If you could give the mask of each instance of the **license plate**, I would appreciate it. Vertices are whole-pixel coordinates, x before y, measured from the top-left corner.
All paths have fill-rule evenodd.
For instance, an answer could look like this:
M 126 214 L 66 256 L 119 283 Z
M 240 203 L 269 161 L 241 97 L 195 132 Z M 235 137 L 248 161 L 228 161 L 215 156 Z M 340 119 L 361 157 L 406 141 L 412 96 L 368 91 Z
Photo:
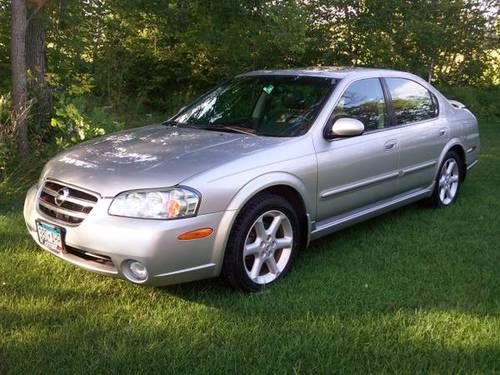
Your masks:
M 45 222 L 37 221 L 37 227 L 38 237 L 41 244 L 51 250 L 55 252 L 60 253 L 64 249 L 63 240 L 63 228 L 46 223 Z

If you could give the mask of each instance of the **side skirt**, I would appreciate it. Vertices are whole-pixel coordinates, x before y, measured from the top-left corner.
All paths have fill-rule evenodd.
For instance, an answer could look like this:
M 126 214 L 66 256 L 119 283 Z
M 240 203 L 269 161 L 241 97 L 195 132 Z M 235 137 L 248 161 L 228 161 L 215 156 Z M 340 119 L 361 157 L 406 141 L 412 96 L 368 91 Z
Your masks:
M 371 218 L 400 207 L 404 206 L 432 195 L 433 186 L 423 189 L 416 189 L 376 203 L 372 204 L 350 212 L 320 221 L 314 224 L 310 237 L 312 241 L 332 233 L 351 225 Z

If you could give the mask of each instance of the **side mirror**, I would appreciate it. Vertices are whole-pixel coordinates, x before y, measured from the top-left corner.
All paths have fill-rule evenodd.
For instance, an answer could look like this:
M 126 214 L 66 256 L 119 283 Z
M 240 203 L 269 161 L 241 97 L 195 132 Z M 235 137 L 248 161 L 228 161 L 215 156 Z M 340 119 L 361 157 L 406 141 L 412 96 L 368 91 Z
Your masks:
M 336 137 L 349 137 L 354 136 L 361 135 L 365 130 L 364 124 L 360 121 L 354 118 L 342 117 L 344 118 L 339 118 L 330 126 L 332 127 L 326 129 L 328 133 L 326 137 L 330 139 Z

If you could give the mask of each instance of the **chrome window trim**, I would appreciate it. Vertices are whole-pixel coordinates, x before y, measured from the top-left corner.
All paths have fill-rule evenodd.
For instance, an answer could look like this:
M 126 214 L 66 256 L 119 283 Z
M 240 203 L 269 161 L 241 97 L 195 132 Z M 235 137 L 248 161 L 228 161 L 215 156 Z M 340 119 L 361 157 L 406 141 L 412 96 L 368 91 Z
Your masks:
M 391 102 L 386 105 L 392 109 L 392 97 L 387 81 L 389 79 L 399 79 L 411 81 L 415 83 L 425 89 L 430 95 L 431 101 L 435 101 L 437 108 L 437 112 L 436 116 L 423 120 L 419 121 L 415 121 L 393 126 L 393 127 L 400 126 L 404 126 L 423 122 L 436 119 L 440 117 L 441 113 L 440 107 L 440 103 L 436 95 L 427 87 L 423 85 L 419 82 L 413 79 L 399 76 L 384 76 L 380 78 L 387 89 L 387 93 L 389 97 L 387 99 L 391 101 Z M 391 115 L 390 114 L 392 120 L 392 113 Z
M 390 126 L 392 125 L 379 129 L 375 129 L 364 132 L 360 135 L 354 137 L 358 137 L 366 135 L 373 134 L 390 130 L 417 125 L 425 124 L 442 118 L 441 104 L 439 98 L 432 90 L 413 79 L 394 75 L 395 76 L 382 76 L 362 77 L 349 81 L 339 95 L 328 115 L 326 122 L 323 126 L 323 130 L 327 126 L 329 121 L 345 91 L 355 82 L 368 79 L 378 79 L 382 89 L 384 91 L 385 79 L 390 78 L 405 79 L 414 82 L 422 87 L 431 94 L 431 98 L 434 97 L 437 107 L 437 115 L 434 117 L 419 121 L 410 122 L 398 125 Z M 389 118 L 389 120 L 392 120 L 392 114 L 389 113 L 390 104 L 387 100 L 393 100 L 388 91 L 389 97 L 386 97 L 384 92 L 384 99 Z M 322 138 L 328 142 L 337 141 L 352 138 L 352 137 L 340 137 L 329 139 Z
M 325 141 L 332 142 L 332 141 L 336 142 L 342 140 L 360 137 L 367 135 L 374 134 L 386 131 L 395 130 L 396 130 L 407 127 L 421 125 L 432 121 L 436 121 L 438 119 L 436 118 L 432 118 L 432 119 L 416 122 L 400 125 L 388 127 L 387 128 L 377 129 L 365 132 L 360 135 L 351 137 L 339 137 L 328 140 L 326 138 Z
M 385 104 L 387 115 L 390 121 L 390 115 L 387 101 L 385 96 L 384 89 L 382 82 L 383 77 L 375 76 L 370 77 L 361 77 L 357 79 L 352 80 L 347 83 L 345 87 L 340 93 L 336 101 L 333 105 L 328 115 L 327 121 L 323 126 L 323 130 L 325 126 L 326 127 L 345 92 L 355 83 L 360 81 L 367 80 L 378 80 L 381 89 Z M 380 130 L 384 130 L 390 128 L 390 125 L 381 129 L 371 130 L 363 133 L 362 135 Z M 340 137 L 338 138 L 333 138 L 327 141 L 337 140 L 335 139 L 351 138 L 349 137 Z

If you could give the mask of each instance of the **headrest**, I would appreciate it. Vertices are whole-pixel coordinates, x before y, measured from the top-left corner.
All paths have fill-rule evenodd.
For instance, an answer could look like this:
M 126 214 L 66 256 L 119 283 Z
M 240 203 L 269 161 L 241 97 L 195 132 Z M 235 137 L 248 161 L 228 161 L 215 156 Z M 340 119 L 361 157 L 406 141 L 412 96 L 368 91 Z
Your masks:
M 305 100 L 299 93 L 287 92 L 282 94 L 281 99 L 282 103 L 286 108 L 291 109 L 302 109 L 306 108 L 306 105 Z

